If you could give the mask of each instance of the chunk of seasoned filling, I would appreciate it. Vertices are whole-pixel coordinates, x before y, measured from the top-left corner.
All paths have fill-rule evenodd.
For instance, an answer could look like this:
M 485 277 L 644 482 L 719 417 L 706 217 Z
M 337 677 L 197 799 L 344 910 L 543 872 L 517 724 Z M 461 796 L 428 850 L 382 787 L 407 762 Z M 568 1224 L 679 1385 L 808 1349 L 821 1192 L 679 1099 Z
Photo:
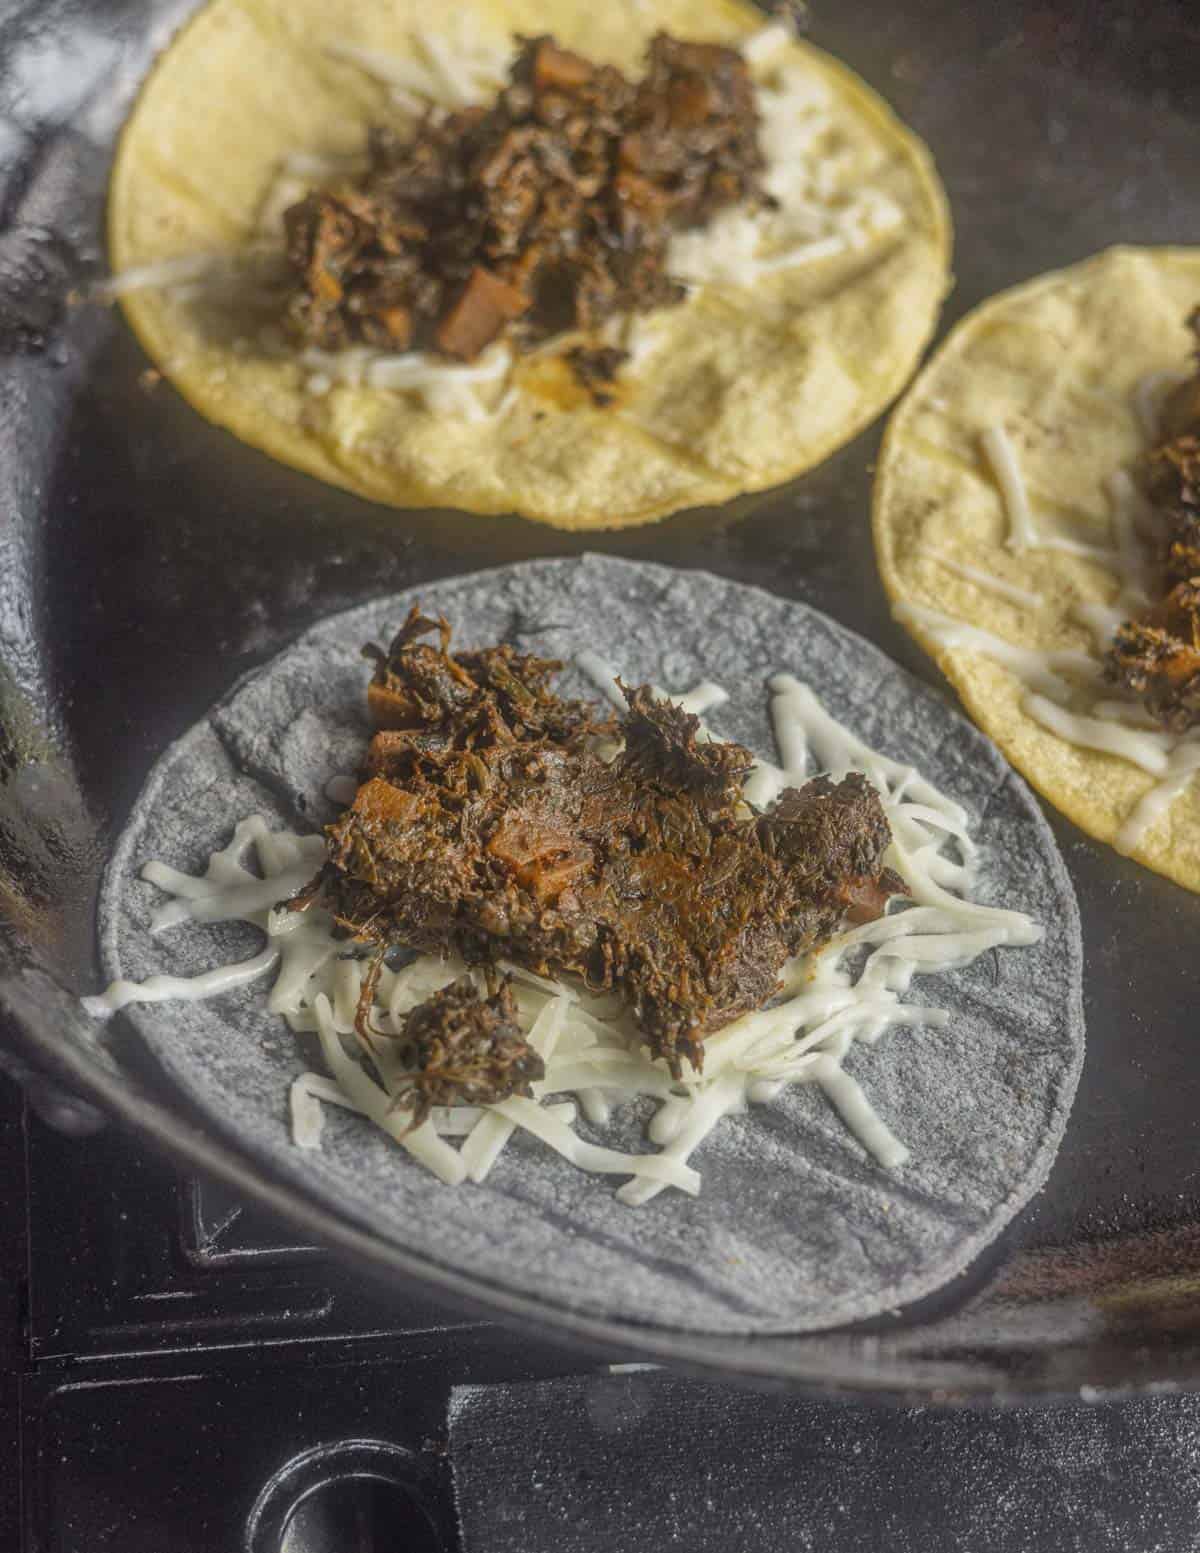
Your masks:
M 359 343 L 386 350 L 425 349 L 467 362 L 503 335 L 518 348 L 563 330 L 595 331 L 613 312 L 643 310 L 679 301 L 684 292 L 666 270 L 666 248 L 673 229 L 697 226 L 731 203 L 758 198 L 762 163 L 753 83 L 736 50 L 659 35 L 649 45 L 646 74 L 635 84 L 610 65 L 596 65 L 545 37 L 523 39 L 506 86 L 492 106 L 450 113 L 431 107 L 410 135 L 377 128 L 369 136 L 369 166 L 365 176 L 310 195 L 284 213 L 287 252 L 295 282 L 285 307 L 285 324 L 296 340 L 331 351 Z
M 1181 733 L 1200 723 L 1200 574 L 1195 581 L 1177 584 L 1164 601 L 1148 614 L 1145 620 L 1124 623 L 1117 631 L 1107 659 L 1108 672 L 1119 683 L 1142 699 L 1143 703 L 1168 731 Z
M 616 391 L 616 381 L 620 368 L 628 359 L 629 352 L 615 347 L 593 347 L 577 346 L 566 352 L 566 358 L 578 381 L 598 406 L 605 406 L 613 401 Z
M 412 1128 L 422 1125 L 433 1106 L 493 1104 L 516 1095 L 530 1096 L 532 1083 L 544 1076 L 544 1062 L 527 1042 L 519 1026 L 516 1005 L 507 976 L 485 996 L 469 975 L 449 984 L 410 1011 L 397 1042 L 397 1055 L 407 1071 L 396 1087 L 396 1104 L 413 1112 Z
M 346 933 L 380 948 L 398 945 L 487 965 L 504 956 L 542 975 L 572 975 L 625 1001 L 648 1047 L 678 1075 L 685 1057 L 699 1070 L 706 1035 L 773 996 L 785 960 L 826 941 L 848 923 L 877 918 L 904 885 L 882 862 L 892 835 L 877 792 L 864 777 L 821 778 L 784 792 L 768 813 L 754 814 L 741 799 L 752 756 L 738 744 L 700 741 L 698 719 L 642 688 L 624 690 L 623 749 L 609 761 L 596 745 L 615 730 L 579 703 L 560 699 L 548 684 L 559 665 L 497 648 L 451 655 L 448 628 L 414 612 L 385 655 L 377 649 L 370 708 L 380 729 L 371 744 L 364 782 L 349 809 L 327 830 L 329 854 L 317 891 Z M 436 647 L 420 638 L 435 628 L 442 634 Z
M 1147 453 L 1142 470 L 1143 485 L 1161 520 L 1163 536 L 1159 555 L 1166 596 L 1141 619 L 1126 622 L 1119 628 L 1105 660 L 1105 677 L 1136 695 L 1166 730 L 1180 734 L 1200 724 L 1200 374 L 1200 370 L 1170 394 L 1161 413 L 1164 438 Z M 1189 316 L 1188 325 L 1200 343 L 1200 311 L 1199 307 Z

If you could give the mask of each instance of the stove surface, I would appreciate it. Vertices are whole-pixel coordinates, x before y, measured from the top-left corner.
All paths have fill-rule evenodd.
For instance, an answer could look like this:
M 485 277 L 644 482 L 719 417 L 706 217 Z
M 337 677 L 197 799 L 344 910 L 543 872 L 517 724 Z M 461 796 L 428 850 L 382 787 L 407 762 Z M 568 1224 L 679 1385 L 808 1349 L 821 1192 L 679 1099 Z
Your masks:
M 580 1368 L 560 1351 L 542 1351 L 499 1330 L 449 1320 L 435 1307 L 378 1296 L 329 1258 L 198 1181 L 182 1180 L 110 1128 L 86 1139 L 63 1136 L 23 1109 L 19 1090 L 6 1082 L 0 1094 L 0 1371 L 0 1431 L 21 1472 L 0 1474 L 0 1547 L 50 1553 L 326 1553 L 401 1547 L 414 1553 L 457 1547 L 445 1451 L 447 1404 L 453 1385 L 545 1378 Z
M 1200 1546 L 1200 1398 L 1030 1410 L 876 1409 L 763 1396 L 690 1382 L 647 1366 L 595 1365 L 491 1326 L 458 1322 L 428 1303 L 398 1302 L 205 1184 L 183 1179 L 110 1127 L 88 1138 L 64 1137 L 27 1110 L 15 1085 L 0 1086 L 0 1446 L 20 1470 L 0 1474 L 0 1548 L 35 1553 L 554 1553 L 688 1546 L 690 1553 L 771 1553 L 783 1547 L 835 1553 L 885 1545 L 892 1553 L 1065 1553 L 1177 1553 Z

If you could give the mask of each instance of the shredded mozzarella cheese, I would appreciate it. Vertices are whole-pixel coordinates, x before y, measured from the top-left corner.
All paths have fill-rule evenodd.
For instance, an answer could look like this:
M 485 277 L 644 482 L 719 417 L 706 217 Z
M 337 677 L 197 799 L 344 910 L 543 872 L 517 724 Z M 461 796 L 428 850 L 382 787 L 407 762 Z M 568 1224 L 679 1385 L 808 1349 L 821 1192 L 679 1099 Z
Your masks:
M 857 1040 L 873 1045 L 893 1025 L 944 1024 L 945 1011 L 902 1001 L 915 974 L 958 968 L 997 946 L 1035 943 L 1042 931 L 1022 914 L 969 901 L 977 855 L 966 812 L 909 766 L 870 748 L 828 714 L 810 688 L 786 673 L 771 680 L 773 722 L 783 765 L 769 768 L 779 786 L 806 781 L 810 765 L 836 775 L 862 770 L 879 790 L 894 833 L 887 861 L 905 877 L 913 905 L 849 931 L 831 945 L 784 968 L 782 999 L 736 1020 L 706 1040 L 703 1076 L 687 1067 L 680 1081 L 638 1047 L 638 1036 L 619 1002 L 510 966 L 521 1021 L 546 1068 L 531 1100 L 518 1097 L 491 1106 L 436 1108 L 419 1129 L 396 1099 L 405 1075 L 395 1051 L 407 1014 L 434 990 L 467 971 L 460 961 L 423 956 L 379 976 L 372 1022 L 381 1035 L 364 1052 L 354 1031 L 366 964 L 332 937 L 333 920 L 317 905 L 299 914 L 274 905 L 305 882 L 325 853 L 322 838 L 271 830 L 257 815 L 241 822 L 228 846 L 213 854 L 202 877 L 151 862 L 143 875 L 172 898 L 154 918 L 154 931 L 239 918 L 263 930 L 268 943 L 256 958 L 188 979 L 153 977 L 141 984 L 118 982 L 85 1005 L 100 1017 L 136 1001 L 212 996 L 280 966 L 268 1004 L 297 1030 L 316 1031 L 330 1077 L 303 1072 L 292 1082 L 288 1101 L 297 1147 L 320 1148 L 323 1103 L 359 1112 L 448 1184 L 485 1179 L 517 1129 L 538 1139 L 580 1169 L 628 1177 L 617 1196 L 631 1207 L 647 1203 L 669 1185 L 694 1196 L 701 1182 L 688 1160 L 723 1117 L 750 1104 L 769 1104 L 786 1084 L 815 1083 L 863 1147 L 886 1168 L 899 1168 L 908 1155 L 842 1065 Z M 598 1146 L 573 1131 L 578 1109 L 597 1129 L 608 1125 L 612 1106 L 634 1096 L 651 1096 L 659 1105 L 648 1132 L 659 1153 L 631 1153 Z M 720 687 L 706 680 L 677 702 L 698 715 L 728 699 Z M 612 668 L 595 654 L 581 654 L 580 666 L 613 700 L 619 697 Z M 242 859 L 253 847 L 261 871 L 251 873 Z
M 1008 546 L 1016 550 L 1055 548 L 1096 561 L 1114 574 L 1119 587 L 1110 602 L 1080 601 L 1072 605 L 1072 617 L 1093 634 L 1094 654 L 1023 648 L 927 606 L 901 602 L 895 606 L 895 617 L 913 623 L 942 647 L 978 652 L 1008 669 L 1026 688 L 1021 707 L 1034 721 L 1066 742 L 1121 758 L 1159 779 L 1133 806 L 1113 840 L 1118 852 L 1134 853 L 1149 829 L 1163 820 L 1173 802 L 1191 785 L 1200 767 L 1200 737 L 1165 733 L 1137 700 L 1100 694 L 1103 678 L 1101 659 L 1111 645 L 1115 631 L 1125 620 L 1143 613 L 1151 601 L 1151 571 L 1144 546 L 1162 539 L 1157 515 L 1125 469 L 1116 469 L 1106 482 L 1113 546 L 1105 549 L 1041 531 L 1035 520 L 1028 492 L 1013 445 L 1002 425 L 987 428 L 979 438 L 1009 518 Z M 1136 385 L 1130 407 L 1149 438 L 1157 434 L 1163 396 L 1184 378 L 1173 370 L 1149 374 Z M 941 564 L 965 574 L 972 570 L 936 555 Z
M 353 386 L 415 393 L 430 411 L 472 421 L 493 418 L 505 410 L 505 384 L 514 362 L 510 347 L 498 342 L 469 365 L 451 363 L 425 352 L 381 353 L 365 347 L 351 347 L 339 352 L 326 352 L 310 346 L 301 353 L 300 362 L 309 372 L 310 391 L 314 377 L 323 385 L 342 383 Z
M 946 570 L 984 590 L 992 592 L 1019 606 L 1037 609 L 1043 605 L 1044 601 L 1038 592 L 1020 587 L 981 569 L 955 560 L 932 547 L 923 544 L 913 547 L 916 553 L 934 562 Z
M 1033 519 L 1025 487 L 1010 438 L 1003 426 L 994 426 L 985 431 L 980 440 L 991 471 L 1000 490 L 1009 521 L 1008 547 L 1018 551 L 1039 546 L 1039 538 Z
M 337 39 L 326 45 L 326 53 L 353 65 L 388 87 L 401 108 L 419 110 L 433 102 L 460 109 L 485 102 L 502 86 L 510 57 L 501 46 L 476 37 L 460 17 L 450 34 L 418 29 L 411 34 L 421 59 L 405 58 Z
M 882 191 L 865 185 L 847 193 L 844 149 L 839 149 L 832 113 L 833 93 L 824 78 L 787 54 L 791 30 L 776 22 L 748 38 L 742 48 L 756 81 L 764 162 L 763 184 L 774 208 L 725 210 L 702 229 L 674 234 L 667 253 L 670 272 L 686 284 L 745 287 L 773 274 L 800 269 L 867 248 L 902 225 L 905 212 Z M 486 387 L 507 379 L 513 361 L 507 348 L 495 347 L 488 366 L 458 367 L 430 353 L 384 354 L 353 348 L 338 353 L 303 352 L 307 392 L 322 398 L 338 383 L 415 395 L 433 413 L 471 423 L 505 416 L 515 401 L 512 389 Z M 497 41 L 479 38 L 459 17 L 448 30 L 416 29 L 411 35 L 418 57 L 401 57 L 338 38 L 325 43 L 325 52 L 387 86 L 396 105 L 416 115 L 433 103 L 458 109 L 488 101 L 503 84 L 512 53 Z M 286 272 L 252 286 L 239 254 L 186 254 L 109 278 L 92 293 L 105 302 L 137 289 L 161 286 L 182 301 L 196 295 L 275 306 L 286 298 Z M 338 157 L 297 150 L 284 159 L 258 206 L 257 230 L 278 270 L 283 257 L 279 239 L 285 209 L 303 198 L 311 184 L 353 175 L 362 169 L 362 157 Z M 658 346 L 653 322 L 631 316 L 609 322 L 635 371 Z M 558 340 L 549 348 L 560 353 L 566 342 Z
M 1131 403 L 1132 410 L 1147 440 L 1152 441 L 1159 437 L 1160 423 L 1165 400 L 1172 390 L 1180 386 L 1192 374 L 1183 370 L 1168 368 L 1146 374 L 1135 386 Z
M 772 25 L 747 41 L 742 50 L 758 79 L 757 102 L 760 114 L 760 137 L 765 163 L 762 186 L 773 202 L 773 209 L 731 209 L 719 214 L 703 228 L 673 236 L 667 261 L 672 274 L 689 284 L 747 286 L 769 275 L 802 268 L 866 248 L 904 222 L 904 212 L 880 190 L 862 186 L 846 195 L 832 112 L 832 95 L 825 80 L 791 59 L 776 68 L 788 31 Z

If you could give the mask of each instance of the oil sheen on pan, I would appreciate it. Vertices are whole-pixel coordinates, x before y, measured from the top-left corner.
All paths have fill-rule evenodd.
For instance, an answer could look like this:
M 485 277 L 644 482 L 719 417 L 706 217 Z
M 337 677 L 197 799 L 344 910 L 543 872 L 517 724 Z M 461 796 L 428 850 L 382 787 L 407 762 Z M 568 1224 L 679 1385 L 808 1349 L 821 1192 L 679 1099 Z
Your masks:
M 959 967 L 917 977 L 904 995 L 915 1017 L 849 1049 L 843 1067 L 887 1136 L 908 1145 L 881 1164 L 819 1083 L 786 1084 L 723 1117 L 688 1162 L 702 1178 L 697 1196 L 637 1180 L 633 1197 L 517 1132 L 483 1182 L 446 1186 L 364 1118 L 328 1105 L 319 1149 L 297 1149 L 288 1113 L 288 1087 L 317 1060 L 268 1007 L 262 980 L 202 1002 L 130 1005 L 123 1016 L 164 1070 L 221 1132 L 235 1131 L 276 1169 L 306 1182 L 336 1208 L 432 1261 L 565 1308 L 683 1330 L 754 1333 L 815 1330 L 869 1317 L 931 1292 L 967 1265 L 1043 1183 L 1064 1128 L 1082 1057 L 1081 951 L 1075 899 L 1047 825 L 1021 781 L 982 735 L 863 640 L 803 605 L 703 574 L 589 556 L 578 560 L 530 563 L 433 585 L 326 621 L 243 682 L 158 762 L 112 858 L 101 906 L 102 955 L 107 976 L 139 979 L 165 971 L 191 976 L 262 949 L 262 933 L 233 922 L 151 933 L 164 896 L 138 875 L 149 859 L 197 874 L 243 816 L 261 814 L 270 828 L 315 831 L 339 811 L 326 789 L 360 764 L 368 737 L 361 644 L 388 639 L 414 603 L 452 619 L 463 649 L 502 641 L 565 662 L 563 693 L 595 697 L 601 659 L 631 684 L 652 683 L 673 696 L 719 684 L 729 700 L 707 696 L 712 736 L 737 740 L 761 759 L 752 781 L 803 765 L 801 750 L 774 747 L 771 696 L 802 699 L 801 680 L 820 698 L 813 753 L 835 721 L 887 762 L 914 799 L 935 788 L 960 803 L 975 855 L 971 895 L 981 912 L 1025 913 L 1041 931 L 994 953 L 973 953 L 965 931 Z M 576 1118 L 577 1134 L 599 1145 L 643 1154 L 654 1104 L 644 1098 L 619 1107 L 606 1127 Z

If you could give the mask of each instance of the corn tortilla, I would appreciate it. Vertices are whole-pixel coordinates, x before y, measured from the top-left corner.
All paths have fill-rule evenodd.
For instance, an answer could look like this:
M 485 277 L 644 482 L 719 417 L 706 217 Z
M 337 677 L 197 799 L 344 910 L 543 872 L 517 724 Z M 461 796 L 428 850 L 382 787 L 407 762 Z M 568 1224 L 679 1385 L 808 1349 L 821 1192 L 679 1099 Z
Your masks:
M 566 529 L 630 526 L 776 484 L 814 466 L 873 420 L 906 383 L 932 331 L 947 284 L 950 231 L 944 196 L 926 149 L 855 76 L 818 50 L 795 41 L 785 46 L 833 91 L 832 121 L 850 184 L 867 181 L 902 208 L 904 222 L 866 247 L 766 277 L 750 287 L 703 287 L 684 304 L 656 315 L 663 343 L 635 370 L 618 406 L 604 410 L 562 390 L 561 378 L 530 362 L 505 413 L 478 423 L 432 412 L 412 396 L 346 385 L 313 397 L 297 361 L 270 357 L 204 304 L 156 288 L 123 296 L 125 315 L 149 355 L 199 412 L 280 461 L 375 500 L 397 506 L 448 506 L 479 513 L 516 512 Z M 120 141 L 110 187 L 109 244 L 113 273 L 187 253 L 229 250 L 247 241 L 284 158 L 297 151 L 344 154 L 362 149 L 367 126 L 395 114 L 384 87 L 325 50 L 334 41 L 412 59 L 414 29 L 443 27 L 451 13 L 414 0 L 332 8 L 321 0 L 212 0 L 165 51 L 145 85 Z M 554 0 L 471 0 L 470 22 L 504 39 L 549 30 L 570 48 L 638 75 L 647 41 L 661 28 L 690 39 L 735 43 L 763 27 L 763 14 L 736 0 L 618 0 L 601 6 Z
M 979 446 L 983 432 L 1001 425 L 1015 450 L 1036 519 L 1091 545 L 1112 545 L 1107 479 L 1135 462 L 1149 442 L 1136 410 L 1135 389 L 1151 372 L 1185 370 L 1194 342 L 1183 320 L 1200 299 L 1200 249 L 1121 247 L 994 297 L 961 322 L 919 377 L 889 423 L 878 468 L 874 502 L 874 537 L 882 580 L 893 601 L 935 609 L 1023 647 L 1096 651 L 1091 633 L 1071 616 L 1078 603 L 1112 603 L 1120 586 L 1113 573 L 1093 561 L 1050 549 L 1012 550 L 1005 505 Z M 919 621 L 901 620 L 951 681 L 971 715 L 1042 795 L 1088 833 L 1109 844 L 1156 779 L 1119 756 L 1079 747 L 1051 733 L 1023 710 L 1023 684 L 1012 672 L 975 650 L 940 645 Z M 1193 891 L 1200 891 L 1200 777 L 1146 830 L 1130 856 Z M 1040 596 L 1040 605 L 1000 595 L 947 566 L 940 558 Z

